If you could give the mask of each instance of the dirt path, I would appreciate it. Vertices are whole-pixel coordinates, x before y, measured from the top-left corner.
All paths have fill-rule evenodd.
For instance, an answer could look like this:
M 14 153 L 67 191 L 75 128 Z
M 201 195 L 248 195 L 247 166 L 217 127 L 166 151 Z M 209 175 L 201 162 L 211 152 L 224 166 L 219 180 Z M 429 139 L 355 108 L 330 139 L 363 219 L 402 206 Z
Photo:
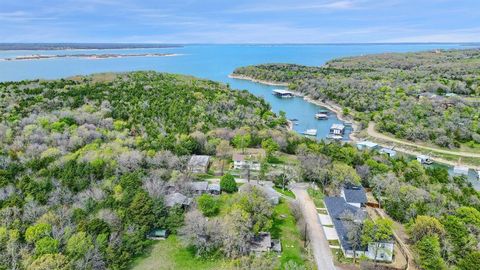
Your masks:
M 318 217 L 318 214 L 315 206 L 313 202 L 309 196 L 304 186 L 300 184 L 296 184 L 291 189 L 294 193 L 298 202 L 299 202 L 302 207 L 303 214 L 308 227 L 308 237 L 317 265 L 318 270 L 334 270 L 336 269 L 333 263 L 333 256 L 329 247 L 329 244 L 324 233 Z
M 367 131 L 368 135 L 376 139 L 389 142 L 394 143 L 401 145 L 414 147 L 422 149 L 433 152 L 442 153 L 444 154 L 455 155 L 459 157 L 465 157 L 480 158 L 480 153 L 473 153 L 458 151 L 454 151 L 442 149 L 420 145 L 410 142 L 394 138 L 390 136 L 381 133 L 375 130 L 375 123 L 370 122 Z M 445 164 L 455 166 L 459 164 L 456 162 L 436 157 L 432 157 L 432 160 Z M 421 152 L 410 150 L 403 148 L 395 147 L 398 151 L 413 155 L 418 155 L 422 154 Z M 478 170 L 480 170 L 479 166 L 466 165 L 469 167 Z

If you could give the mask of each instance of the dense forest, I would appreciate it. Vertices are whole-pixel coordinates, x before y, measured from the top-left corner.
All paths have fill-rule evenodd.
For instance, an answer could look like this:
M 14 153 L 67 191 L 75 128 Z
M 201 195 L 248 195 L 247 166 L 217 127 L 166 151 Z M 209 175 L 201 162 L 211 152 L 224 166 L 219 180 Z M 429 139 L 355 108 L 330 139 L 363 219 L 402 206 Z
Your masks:
M 289 64 L 267 64 L 237 68 L 233 74 L 269 81 L 289 83 L 289 88 L 320 100 L 330 100 L 344 107 L 344 113 L 350 113 L 365 126 L 370 121 L 376 121 L 379 131 L 393 134 L 397 137 L 413 141 L 429 142 L 443 147 L 454 148 L 463 144 L 473 147 L 480 146 L 480 49 L 471 49 L 467 50 L 443 50 L 413 53 L 390 53 L 338 59 L 330 61 L 320 68 Z
M 0 269 L 126 269 L 133 258 L 143 253 L 148 243 L 146 233 L 153 228 L 166 228 L 173 232 L 183 225 L 183 210 L 177 207 L 167 208 L 163 200 L 167 180 L 188 194 L 187 183 L 193 180 L 186 168 L 189 154 L 213 154 L 220 141 L 233 138 L 238 133 L 258 133 L 261 129 L 284 131 L 285 117 L 276 117 L 264 101 L 244 91 L 234 91 L 219 83 L 183 76 L 150 72 L 137 72 L 122 74 L 105 74 L 50 81 L 4 82 L 0 86 Z M 258 136 L 250 143 L 254 145 L 261 142 Z

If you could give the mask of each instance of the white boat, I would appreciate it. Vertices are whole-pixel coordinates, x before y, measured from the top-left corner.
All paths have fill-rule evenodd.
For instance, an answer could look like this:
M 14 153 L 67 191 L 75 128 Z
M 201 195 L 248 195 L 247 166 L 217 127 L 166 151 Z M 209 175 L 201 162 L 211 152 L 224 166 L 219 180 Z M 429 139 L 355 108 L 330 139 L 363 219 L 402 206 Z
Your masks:
M 480 179 L 480 170 L 477 171 L 478 177 L 479 181 Z
M 324 120 L 328 119 L 328 115 L 325 113 L 317 113 L 316 115 L 315 113 L 315 118 L 318 120 Z
M 312 136 L 316 136 L 317 134 L 317 129 L 308 129 L 302 133 L 305 135 Z

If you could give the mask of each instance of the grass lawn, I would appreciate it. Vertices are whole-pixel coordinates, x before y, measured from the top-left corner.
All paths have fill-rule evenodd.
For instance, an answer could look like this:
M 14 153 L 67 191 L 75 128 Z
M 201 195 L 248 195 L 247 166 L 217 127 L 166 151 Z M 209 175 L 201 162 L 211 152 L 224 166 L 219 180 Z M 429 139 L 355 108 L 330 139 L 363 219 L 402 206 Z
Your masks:
M 319 208 L 325 208 L 324 201 L 323 203 L 324 195 L 320 190 L 316 190 L 312 188 L 308 188 L 307 191 L 309 195 L 312 199 L 313 200 L 316 207 Z
M 221 258 L 207 259 L 196 258 L 190 250 L 182 246 L 177 236 L 171 235 L 168 239 L 161 241 L 157 241 L 152 245 L 151 250 L 141 257 L 134 261 L 132 269 L 137 270 L 188 270 L 192 269 L 205 270 L 225 270 L 234 269 L 234 260 L 225 259 Z M 308 269 L 315 269 L 313 261 L 307 254 L 303 246 L 304 245 L 294 217 L 287 202 L 282 199 L 279 205 L 275 206 L 273 223 L 271 231 L 272 238 L 281 239 L 282 253 L 278 255 L 282 270 L 286 262 L 293 261 L 304 266 Z M 222 194 L 219 198 L 222 205 L 221 209 L 228 208 L 229 200 L 232 194 Z M 220 215 L 225 214 L 222 210 Z
M 282 199 L 280 204 L 276 206 L 274 210 L 275 214 L 275 218 L 271 232 L 272 234 L 272 238 L 281 238 L 282 252 L 279 259 L 282 267 L 290 260 L 294 261 L 300 265 L 304 265 L 308 269 L 314 269 L 314 265 L 311 259 L 307 257 L 306 251 L 303 247 L 304 244 L 301 238 L 301 236 L 296 224 L 295 218 L 292 214 L 288 204 Z
M 219 259 L 198 259 L 187 249 L 180 244 L 180 242 L 176 236 L 172 235 L 165 240 L 158 241 L 153 245 L 149 254 L 135 260 L 132 269 L 137 270 L 187 270 L 194 269 L 203 270 L 226 269 L 233 269 L 232 265 L 232 261 Z
M 274 187 L 275 190 L 280 193 L 284 195 L 292 198 L 295 199 L 295 197 L 294 193 L 290 190 L 287 189 L 283 190 L 281 189 L 283 188 Z

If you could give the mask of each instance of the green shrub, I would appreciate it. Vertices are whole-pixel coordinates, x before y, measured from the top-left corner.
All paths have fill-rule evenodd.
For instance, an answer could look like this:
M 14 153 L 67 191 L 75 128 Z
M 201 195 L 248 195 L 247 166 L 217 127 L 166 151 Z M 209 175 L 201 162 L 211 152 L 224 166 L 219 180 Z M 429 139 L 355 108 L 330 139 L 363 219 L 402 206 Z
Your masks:
M 238 189 L 234 176 L 233 176 L 230 174 L 224 174 L 226 175 L 222 176 L 220 183 L 221 190 L 226 192 L 228 193 L 232 193 L 238 191 Z
M 218 199 L 211 195 L 207 194 L 200 195 L 197 199 L 198 206 L 200 210 L 205 216 L 210 217 L 214 216 L 218 214 L 220 209 L 220 204 Z

